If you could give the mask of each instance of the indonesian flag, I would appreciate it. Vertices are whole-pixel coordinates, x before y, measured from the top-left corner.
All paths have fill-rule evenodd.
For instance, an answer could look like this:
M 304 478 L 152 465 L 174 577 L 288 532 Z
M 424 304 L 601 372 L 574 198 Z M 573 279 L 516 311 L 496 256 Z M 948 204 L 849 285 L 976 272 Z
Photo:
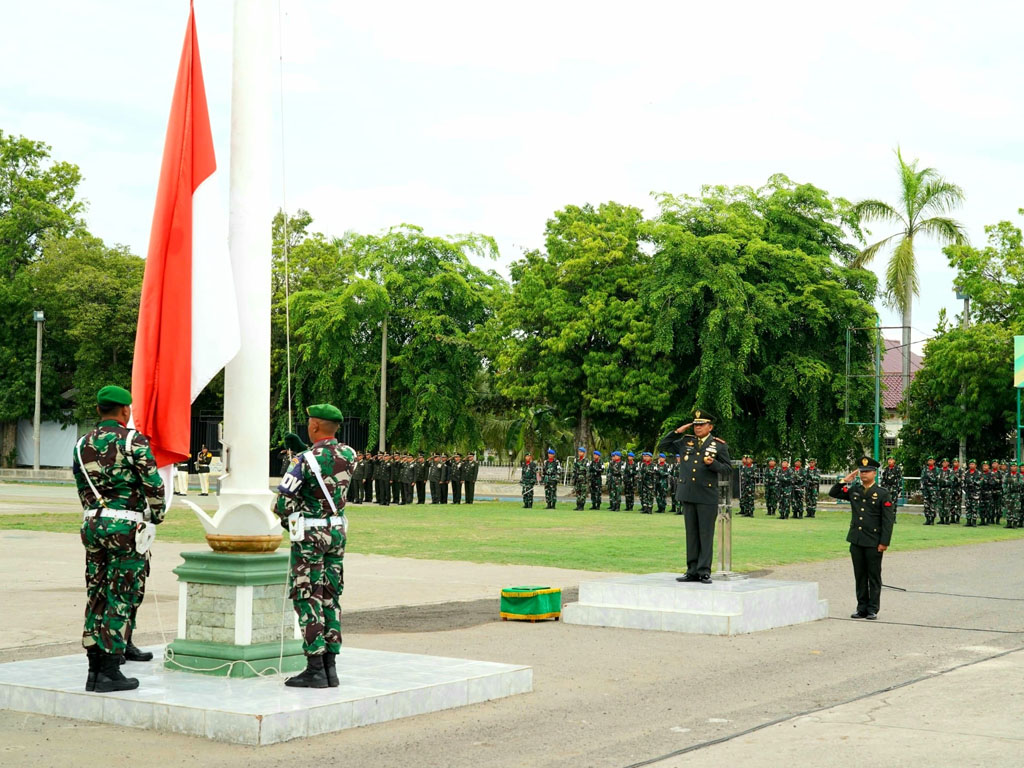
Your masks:
M 191 6 L 169 118 L 141 296 L 132 379 L 134 427 L 149 438 L 159 468 L 186 460 L 190 453 L 190 405 L 214 375 L 236 355 L 240 346 L 239 323 L 228 249 L 225 208 L 214 183 L 216 164 L 193 12 Z

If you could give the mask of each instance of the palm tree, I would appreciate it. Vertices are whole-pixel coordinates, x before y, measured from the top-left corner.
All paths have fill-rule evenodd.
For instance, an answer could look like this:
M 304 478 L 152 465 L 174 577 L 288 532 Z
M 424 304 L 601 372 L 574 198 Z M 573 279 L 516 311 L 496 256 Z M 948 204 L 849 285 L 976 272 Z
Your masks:
M 943 244 L 967 244 L 967 239 L 962 224 L 945 215 L 964 201 L 964 192 L 960 187 L 947 181 L 933 168 L 918 169 L 918 160 L 906 164 L 898 147 L 896 153 L 902 193 L 899 205 L 895 207 L 879 200 L 863 200 L 853 207 L 861 222 L 879 221 L 897 225 L 901 230 L 865 248 L 850 265 L 858 268 L 867 265 L 880 250 L 893 243 L 893 250 L 886 270 L 884 299 L 887 305 L 900 311 L 902 318 L 902 374 L 904 399 L 909 390 L 910 380 L 912 302 L 919 289 L 914 243 L 917 235 L 930 235 Z

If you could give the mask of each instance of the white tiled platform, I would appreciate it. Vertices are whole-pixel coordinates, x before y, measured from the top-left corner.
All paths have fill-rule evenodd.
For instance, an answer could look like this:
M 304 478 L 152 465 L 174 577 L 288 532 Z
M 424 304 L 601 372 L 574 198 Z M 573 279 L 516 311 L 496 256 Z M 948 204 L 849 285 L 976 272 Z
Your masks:
M 716 581 L 710 584 L 676 582 L 676 573 L 655 573 L 611 578 L 580 583 L 578 602 L 563 606 L 561 619 L 565 623 L 703 634 L 728 635 L 747 633 L 826 618 L 828 614 L 828 600 L 818 599 L 818 583 L 759 579 Z
M 125 674 L 140 679 L 140 687 L 133 691 L 104 694 L 84 692 L 87 667 L 85 654 L 0 664 L 0 708 L 201 736 L 220 741 L 252 745 L 264 745 L 463 706 L 532 691 L 532 668 L 523 666 L 344 647 L 337 660 L 341 687 L 324 689 L 294 689 L 283 686 L 284 677 L 229 679 L 163 669 L 161 661 L 163 646 L 150 648 L 156 655 L 154 662 L 125 664 Z

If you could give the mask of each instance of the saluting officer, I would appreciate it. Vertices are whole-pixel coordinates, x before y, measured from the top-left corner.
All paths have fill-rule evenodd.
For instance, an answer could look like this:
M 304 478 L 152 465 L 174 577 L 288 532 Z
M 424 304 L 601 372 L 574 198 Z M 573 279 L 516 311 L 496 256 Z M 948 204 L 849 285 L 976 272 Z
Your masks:
M 101 419 L 96 428 L 81 438 L 74 449 L 72 468 L 84 514 L 80 535 L 85 549 L 86 603 L 83 639 L 89 662 L 86 690 L 100 692 L 130 690 L 138 687 L 138 679 L 125 677 L 119 670 L 119 656 L 126 654 L 134 612 L 142 598 L 141 582 L 147 563 L 146 555 L 151 537 L 147 540 L 147 524 L 160 524 L 165 515 L 165 490 L 147 437 L 127 427 L 131 414 L 131 394 L 120 386 L 105 386 L 97 393 L 97 411 Z M 144 655 L 135 648 L 135 655 L 127 654 L 130 661 Z
M 847 538 L 854 568 L 857 608 L 850 618 L 876 619 L 880 604 L 882 557 L 890 543 L 895 517 L 895 507 L 889 491 L 875 483 L 879 462 L 869 457 L 862 457 L 859 462 L 858 468 L 849 473 L 842 481 L 833 485 L 829 492 L 830 497 L 849 501 L 851 505 L 851 523 Z M 861 484 L 850 483 L 859 472 Z
M 713 541 L 719 496 L 717 479 L 731 471 L 728 447 L 723 439 L 711 436 L 715 418 L 706 411 L 696 410 L 691 421 L 664 436 L 658 446 L 681 452 L 683 469 L 677 482 L 676 494 L 683 507 L 686 532 L 687 554 L 687 571 L 677 581 L 699 581 L 706 584 L 711 584 L 710 574 L 713 551 Z M 679 437 L 683 432 L 692 427 L 694 432 L 692 436 Z

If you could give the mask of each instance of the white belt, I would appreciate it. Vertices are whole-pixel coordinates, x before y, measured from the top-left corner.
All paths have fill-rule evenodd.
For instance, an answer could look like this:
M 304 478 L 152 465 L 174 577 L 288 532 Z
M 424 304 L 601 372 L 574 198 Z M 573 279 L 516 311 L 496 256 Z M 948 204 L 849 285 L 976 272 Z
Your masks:
M 303 521 L 305 527 L 324 527 L 329 526 L 334 527 L 343 526 L 345 522 L 344 516 L 333 516 L 327 519 L 307 518 Z
M 131 511 L 103 510 L 90 509 L 83 512 L 84 518 L 94 517 L 98 517 L 139 522 L 144 522 L 143 513 Z

